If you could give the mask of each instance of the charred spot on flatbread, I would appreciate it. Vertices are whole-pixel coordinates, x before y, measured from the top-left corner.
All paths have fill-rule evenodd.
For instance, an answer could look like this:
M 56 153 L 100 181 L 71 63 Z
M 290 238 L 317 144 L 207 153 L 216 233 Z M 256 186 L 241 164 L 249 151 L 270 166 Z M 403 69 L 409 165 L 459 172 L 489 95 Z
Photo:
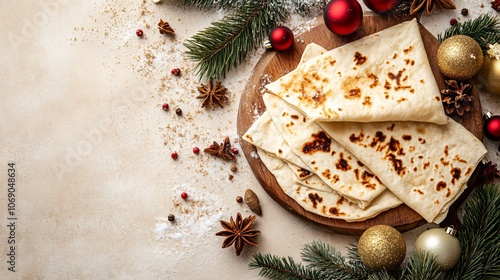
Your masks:
M 353 60 L 357 66 L 361 65 L 365 63 L 367 59 L 368 58 L 359 52 L 357 50 L 354 55 L 354 59 Z
M 374 136 L 370 145 L 372 148 L 376 146 L 379 143 L 383 143 L 385 141 L 386 137 L 386 135 L 381 131 L 377 131 Z
M 317 208 L 317 204 L 322 202 L 323 200 L 322 196 L 321 198 L 317 193 L 310 193 L 309 192 L 308 197 L 312 203 L 313 205 L 312 207 L 316 209 Z
M 411 52 L 412 50 L 413 52 L 414 47 L 415 46 L 411 45 L 410 46 L 402 51 L 406 54 L 407 54 Z
M 340 158 L 339 159 L 335 165 L 335 167 L 339 170 L 344 171 L 348 171 L 352 169 L 352 168 L 349 163 L 345 158 L 344 160 L 344 153 L 341 152 L 339 155 Z
M 447 184 L 445 183 L 447 182 L 441 181 L 437 183 L 436 187 L 436 191 L 440 191 L 446 188 Z
M 330 152 L 331 138 L 323 131 L 321 131 L 321 132 L 310 135 L 313 140 L 314 141 L 307 142 L 303 145 L 302 150 L 304 153 L 308 154 L 312 154 L 319 151 L 324 152 Z
M 361 143 L 363 141 L 364 137 L 364 135 L 362 131 L 357 137 L 354 133 L 350 135 L 349 140 L 353 143 Z
M 461 176 L 461 169 L 456 167 L 451 169 L 450 173 L 452 177 L 451 182 L 453 184 L 455 184 L 457 180 L 459 180 Z

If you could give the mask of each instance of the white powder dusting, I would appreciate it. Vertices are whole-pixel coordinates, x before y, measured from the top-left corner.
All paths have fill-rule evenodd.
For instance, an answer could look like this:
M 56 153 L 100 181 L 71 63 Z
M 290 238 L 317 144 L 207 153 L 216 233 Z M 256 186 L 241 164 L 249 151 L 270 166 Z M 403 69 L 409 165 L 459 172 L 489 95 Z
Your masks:
M 172 188 L 172 195 L 175 212 L 171 213 L 175 216 L 175 221 L 168 221 L 167 217 L 155 218 L 155 227 L 154 232 L 155 236 L 155 240 L 162 241 L 170 239 L 183 239 L 192 236 L 200 237 L 211 231 L 214 226 L 218 225 L 224 213 L 227 209 L 223 204 L 221 198 L 215 194 L 203 188 L 196 188 L 185 183 Z M 188 193 L 188 198 L 185 200 L 179 197 L 182 192 Z

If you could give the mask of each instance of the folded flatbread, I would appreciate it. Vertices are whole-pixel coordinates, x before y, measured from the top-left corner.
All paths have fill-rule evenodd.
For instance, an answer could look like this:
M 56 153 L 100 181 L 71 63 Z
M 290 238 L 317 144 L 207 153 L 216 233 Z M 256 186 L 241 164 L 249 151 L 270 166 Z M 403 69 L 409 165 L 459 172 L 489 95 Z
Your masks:
M 313 58 L 308 57 L 294 70 L 265 87 L 268 91 L 280 97 L 301 111 L 313 121 L 332 122 L 346 121 L 357 122 L 388 121 L 416 121 L 446 124 L 447 120 L 441 101 L 440 93 L 428 61 L 417 22 L 413 20 L 399 24 L 324 53 Z
M 468 180 L 479 162 L 487 152 L 482 142 L 461 125 L 449 118 L 448 125 L 439 125 L 427 123 L 407 122 L 344 123 L 321 123 L 322 128 L 333 138 L 347 149 L 376 174 L 383 184 L 388 188 L 406 204 L 418 213 L 429 222 L 439 223 L 444 219 L 451 203 L 462 193 Z
M 279 158 L 270 157 L 262 149 L 257 149 L 261 160 L 275 177 L 278 183 L 284 192 L 306 210 L 315 214 L 331 218 L 340 219 L 350 222 L 362 221 L 374 217 L 380 213 L 398 205 L 402 203 L 387 190 L 373 201 L 370 206 L 364 209 L 359 208 L 356 204 L 350 202 L 332 190 L 326 191 L 315 190 L 308 187 L 293 180 L 292 173 L 287 164 Z

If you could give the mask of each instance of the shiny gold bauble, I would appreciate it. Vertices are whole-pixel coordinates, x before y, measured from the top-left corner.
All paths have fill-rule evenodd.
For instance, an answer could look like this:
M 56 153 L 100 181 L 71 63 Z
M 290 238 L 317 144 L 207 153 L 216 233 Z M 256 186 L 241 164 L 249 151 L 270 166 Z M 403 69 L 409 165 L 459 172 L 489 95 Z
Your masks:
M 436 257 L 436 262 L 442 271 L 447 271 L 455 266 L 461 257 L 461 248 L 459 240 L 454 235 L 450 233 L 449 227 L 447 228 L 438 228 L 430 229 L 422 233 L 415 241 L 415 250 L 421 250 L 429 252 Z
M 500 60 L 494 59 L 496 58 L 491 58 L 485 57 L 482 67 L 477 77 L 477 80 L 486 90 L 492 94 L 500 95 Z
M 455 35 L 444 40 L 439 47 L 437 53 L 437 61 L 440 71 L 449 78 L 457 80 L 463 80 L 470 79 L 478 73 L 483 63 L 483 55 L 482 50 L 478 43 L 473 39 L 464 35 Z
M 367 267 L 376 270 L 386 269 L 388 270 L 393 269 L 399 266 L 405 258 L 406 250 L 406 244 L 404 239 L 400 232 L 391 226 L 382 225 L 378 225 L 369 228 L 363 233 L 358 242 L 358 250 L 360 258 Z

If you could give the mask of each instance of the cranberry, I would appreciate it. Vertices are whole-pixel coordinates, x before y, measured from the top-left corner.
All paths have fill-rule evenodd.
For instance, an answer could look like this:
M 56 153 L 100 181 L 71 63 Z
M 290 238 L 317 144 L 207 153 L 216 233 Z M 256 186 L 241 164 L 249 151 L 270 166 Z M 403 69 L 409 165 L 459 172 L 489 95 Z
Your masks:
M 238 154 L 239 152 L 237 148 L 233 147 L 231 150 L 233 154 Z
M 166 103 L 165 102 L 162 106 L 162 108 L 165 112 L 166 111 L 169 109 L 169 105 Z
M 178 153 L 174 151 L 174 152 L 171 153 L 171 158 L 175 160 L 178 158 Z
M 456 25 L 458 23 L 456 19 L 452 18 L 450 21 L 450 25 Z
M 175 75 L 176 76 L 180 76 L 181 72 L 182 71 L 178 68 L 175 68 L 171 70 L 171 74 Z
M 200 150 L 198 147 L 194 147 L 193 149 L 193 153 L 195 154 L 199 154 Z
M 181 198 L 185 200 L 186 198 L 187 200 L 188 194 L 186 192 L 182 192 L 181 194 Z
M 143 35 L 143 30 L 139 29 L 136 30 L 136 34 L 138 37 L 142 37 Z

